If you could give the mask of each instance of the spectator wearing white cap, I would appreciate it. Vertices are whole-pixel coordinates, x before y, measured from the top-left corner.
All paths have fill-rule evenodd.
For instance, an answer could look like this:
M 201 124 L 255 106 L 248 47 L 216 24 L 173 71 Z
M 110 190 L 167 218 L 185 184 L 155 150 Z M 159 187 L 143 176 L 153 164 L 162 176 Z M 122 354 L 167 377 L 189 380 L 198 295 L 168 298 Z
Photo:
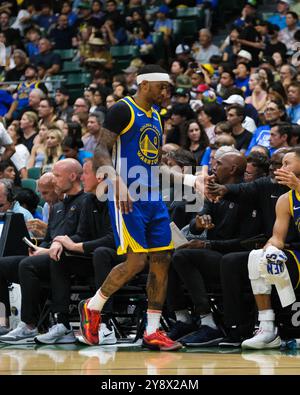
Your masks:
M 244 107 L 245 113 L 245 117 L 242 123 L 243 128 L 251 132 L 252 134 L 256 129 L 257 127 L 254 119 L 253 118 L 253 106 L 248 104 L 245 104 L 245 100 L 242 96 L 237 94 L 230 95 L 226 100 L 222 100 L 225 105 L 225 107 L 236 104 L 241 106 Z
M 182 44 L 178 44 L 175 50 L 176 59 L 181 60 L 187 62 L 190 60 L 191 56 L 190 57 L 191 50 L 189 46 L 189 45 L 181 43 Z
M 252 57 L 251 53 L 245 50 L 240 50 L 237 54 L 237 64 L 239 64 L 241 62 L 247 63 L 251 63 L 252 59 Z
M 245 118 L 245 113 L 244 106 L 236 104 L 233 104 L 228 107 L 226 112 L 227 114 L 227 120 L 232 127 L 232 132 L 236 142 L 235 146 L 240 152 L 245 152 L 252 138 L 252 133 L 245 129 L 242 124 Z

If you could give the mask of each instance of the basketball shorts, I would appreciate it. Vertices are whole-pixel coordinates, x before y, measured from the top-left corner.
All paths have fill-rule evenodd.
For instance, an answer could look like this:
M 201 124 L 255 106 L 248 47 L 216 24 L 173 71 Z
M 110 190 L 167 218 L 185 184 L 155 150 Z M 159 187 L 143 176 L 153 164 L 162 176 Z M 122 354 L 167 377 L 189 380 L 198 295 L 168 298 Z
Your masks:
M 173 245 L 170 227 L 170 220 L 167 208 L 163 201 L 143 201 L 139 200 L 133 202 L 133 211 L 127 214 L 123 214 L 118 210 L 114 201 L 109 201 L 109 210 L 118 256 L 127 253 L 129 247 L 135 253 L 143 253 L 172 250 L 174 248 Z

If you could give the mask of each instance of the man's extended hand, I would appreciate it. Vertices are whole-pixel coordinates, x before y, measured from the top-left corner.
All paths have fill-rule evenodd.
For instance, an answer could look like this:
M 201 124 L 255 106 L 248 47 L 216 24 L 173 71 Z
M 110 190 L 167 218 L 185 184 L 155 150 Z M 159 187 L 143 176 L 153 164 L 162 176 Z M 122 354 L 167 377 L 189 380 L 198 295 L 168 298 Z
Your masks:
M 220 200 L 228 191 L 226 187 L 226 186 L 218 184 L 215 182 L 214 176 L 209 176 L 206 186 L 206 195 L 208 198 L 208 199 L 216 202 Z

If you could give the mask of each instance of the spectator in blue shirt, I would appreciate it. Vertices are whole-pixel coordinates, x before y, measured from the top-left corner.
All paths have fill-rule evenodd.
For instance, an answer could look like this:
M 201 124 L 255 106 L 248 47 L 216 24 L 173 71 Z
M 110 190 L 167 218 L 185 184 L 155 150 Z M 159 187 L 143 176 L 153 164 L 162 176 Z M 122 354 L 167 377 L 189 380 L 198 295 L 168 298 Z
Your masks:
M 286 13 L 288 12 L 289 8 L 289 0 L 281 0 L 277 1 L 277 13 L 276 13 L 269 18 L 268 17 L 268 22 L 269 22 L 275 25 L 279 26 L 280 30 L 281 30 L 287 27 L 286 22 Z
M 291 122 L 295 124 L 299 122 L 300 120 L 300 83 L 298 82 L 292 82 L 288 87 L 288 101 L 290 105 L 287 110 L 287 114 Z
M 67 136 L 63 139 L 62 146 L 63 154 L 60 159 L 72 158 L 77 160 L 83 165 L 86 158 L 89 158 L 93 156 L 93 153 L 88 151 L 83 150 L 83 143 L 81 139 L 82 133 L 81 127 L 79 123 L 73 122 L 67 123 L 68 128 L 68 132 Z
M 242 62 L 237 65 L 237 66 L 234 72 L 235 72 L 236 77 L 235 82 L 235 86 L 239 88 L 243 91 L 245 97 L 247 97 L 252 94 L 251 93 L 249 86 L 249 79 L 250 65 L 246 63 Z
M 16 192 L 16 199 L 18 203 L 19 203 L 21 207 L 27 210 L 32 214 L 33 218 L 39 219 L 42 220 L 42 212 L 37 211 L 37 209 L 39 202 L 39 197 L 34 191 L 29 188 L 22 188 Z
M 26 38 L 30 41 L 26 44 L 25 45 L 26 50 L 30 59 L 31 58 L 35 55 L 38 55 L 39 53 L 39 41 L 41 37 L 41 34 L 39 29 L 34 26 L 30 28 L 26 34 Z
M 173 23 L 171 19 L 167 18 L 167 17 L 169 13 L 169 7 L 165 5 L 161 5 L 157 13 L 157 18 L 154 25 L 154 28 L 153 28 L 155 32 L 161 32 L 164 34 L 164 38 L 165 42 L 168 42 L 172 32 L 173 27 Z
M 21 206 L 19 202 L 15 200 L 15 198 L 13 190 L 13 184 L 12 180 L 8 179 L 0 179 L 0 213 L 4 213 L 8 211 L 15 213 L 19 213 L 23 214 L 25 222 L 29 220 L 33 219 L 33 217 L 31 213 L 26 209 L 22 207 Z
M 4 116 L 8 113 L 11 106 L 14 101 L 10 93 L 9 94 L 6 90 L 0 89 L 0 116 Z
M 234 26 L 242 28 L 245 24 L 245 18 L 248 16 L 255 16 L 256 12 L 256 1 L 254 0 L 250 0 L 248 1 L 247 1 L 242 10 L 241 15 L 239 18 L 234 21 Z
M 50 5 L 46 3 L 45 3 L 41 5 L 41 11 L 39 15 L 33 18 L 36 23 L 37 24 L 47 32 L 51 25 L 57 22 L 57 16 L 55 15 L 53 15 Z
M 284 121 L 286 117 L 285 108 L 284 104 L 280 101 L 276 101 L 272 100 L 273 101 L 268 102 L 265 110 L 265 115 L 266 125 L 261 126 L 257 128 L 254 134 L 246 152 L 246 157 L 250 151 L 253 146 L 260 145 L 268 148 L 270 152 L 270 130 L 272 126 L 280 121 Z
M 68 1 L 64 1 L 62 5 L 61 12 L 61 14 L 66 15 L 68 19 L 68 22 L 69 26 L 73 26 L 76 21 L 78 18 L 77 14 L 73 11 L 72 10 L 70 3 Z

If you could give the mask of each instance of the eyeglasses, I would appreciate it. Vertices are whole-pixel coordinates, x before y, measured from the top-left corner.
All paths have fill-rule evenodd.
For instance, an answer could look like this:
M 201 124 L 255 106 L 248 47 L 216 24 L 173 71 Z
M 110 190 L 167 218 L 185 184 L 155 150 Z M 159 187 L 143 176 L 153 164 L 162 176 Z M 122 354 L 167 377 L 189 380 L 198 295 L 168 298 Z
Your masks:
M 74 104 L 74 107 L 85 107 L 85 104 Z

